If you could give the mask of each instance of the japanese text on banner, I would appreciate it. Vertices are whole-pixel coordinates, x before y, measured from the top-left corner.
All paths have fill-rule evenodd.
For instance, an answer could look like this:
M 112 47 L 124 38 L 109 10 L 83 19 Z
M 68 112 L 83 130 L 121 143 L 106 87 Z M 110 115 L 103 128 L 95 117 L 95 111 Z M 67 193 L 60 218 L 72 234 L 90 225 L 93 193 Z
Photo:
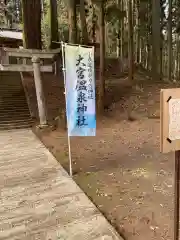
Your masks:
M 73 46 L 65 45 L 65 54 L 66 76 L 66 93 L 67 108 L 68 130 L 68 134 L 71 136 L 94 136 L 96 127 L 95 106 L 95 94 L 94 71 L 94 48 L 86 48 L 78 46 Z

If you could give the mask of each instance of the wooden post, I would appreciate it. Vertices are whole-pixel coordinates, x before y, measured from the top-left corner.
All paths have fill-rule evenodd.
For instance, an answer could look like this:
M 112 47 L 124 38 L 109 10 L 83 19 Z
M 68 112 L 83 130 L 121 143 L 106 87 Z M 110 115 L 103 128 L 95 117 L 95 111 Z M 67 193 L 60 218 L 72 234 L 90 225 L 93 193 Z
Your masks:
M 55 68 L 54 71 L 55 76 L 59 77 L 60 75 L 60 66 L 61 64 L 60 57 L 58 54 L 57 56 L 54 63 L 55 66 L 53 67 Z
M 36 91 L 37 101 L 39 114 L 40 122 L 40 127 L 47 126 L 47 119 L 46 112 L 45 99 L 43 90 L 43 86 L 42 81 L 40 67 L 40 58 L 33 56 L 32 59 L 34 74 L 35 85 Z
M 162 89 L 160 93 L 160 109 L 161 137 L 160 135 L 161 143 L 161 152 L 167 153 L 168 152 L 175 151 L 175 165 L 174 194 L 174 240 L 179 240 L 180 238 L 180 233 L 179 229 L 180 225 L 180 216 L 179 212 L 180 202 L 180 151 L 180 134 L 179 136 L 180 128 L 180 124 L 179 126 L 180 118 L 180 88 L 174 88 L 170 89 Z
M 180 204 L 179 206 L 180 189 L 180 151 L 178 150 L 179 151 L 175 151 L 175 188 L 174 199 L 175 197 L 174 202 L 174 240 L 179 240 L 179 222 L 180 218 L 179 215 L 179 210 Z

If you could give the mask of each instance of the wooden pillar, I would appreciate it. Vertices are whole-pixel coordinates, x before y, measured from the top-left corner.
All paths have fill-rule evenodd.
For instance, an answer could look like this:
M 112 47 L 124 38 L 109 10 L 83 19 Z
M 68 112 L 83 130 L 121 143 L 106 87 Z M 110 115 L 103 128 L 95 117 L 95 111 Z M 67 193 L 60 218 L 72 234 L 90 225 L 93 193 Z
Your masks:
M 47 117 L 46 112 L 45 99 L 44 94 L 42 81 L 40 67 L 40 58 L 33 56 L 32 59 L 34 74 L 35 85 L 36 91 L 37 100 L 39 115 L 40 123 L 40 127 L 47 126 Z

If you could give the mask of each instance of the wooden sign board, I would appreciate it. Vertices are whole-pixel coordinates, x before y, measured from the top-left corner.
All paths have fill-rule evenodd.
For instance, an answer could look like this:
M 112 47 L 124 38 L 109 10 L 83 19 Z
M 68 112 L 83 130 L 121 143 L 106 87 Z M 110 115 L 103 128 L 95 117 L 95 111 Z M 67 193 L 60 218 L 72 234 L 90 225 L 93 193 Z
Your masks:
M 164 153 L 168 153 L 168 152 L 180 150 L 180 88 L 175 88 L 173 89 L 162 89 L 160 93 L 160 151 Z

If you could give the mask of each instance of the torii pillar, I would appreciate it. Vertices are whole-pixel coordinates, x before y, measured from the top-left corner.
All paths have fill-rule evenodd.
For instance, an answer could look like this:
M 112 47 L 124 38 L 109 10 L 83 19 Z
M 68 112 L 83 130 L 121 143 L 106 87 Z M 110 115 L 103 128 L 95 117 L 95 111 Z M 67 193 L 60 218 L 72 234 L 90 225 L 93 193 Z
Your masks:
M 36 56 L 33 56 L 32 59 L 33 66 L 34 76 L 35 85 L 36 93 L 38 108 L 40 124 L 39 128 L 40 127 L 46 127 L 47 125 L 47 118 L 46 109 L 45 98 L 43 89 L 43 85 L 42 80 L 40 66 L 40 58 Z

